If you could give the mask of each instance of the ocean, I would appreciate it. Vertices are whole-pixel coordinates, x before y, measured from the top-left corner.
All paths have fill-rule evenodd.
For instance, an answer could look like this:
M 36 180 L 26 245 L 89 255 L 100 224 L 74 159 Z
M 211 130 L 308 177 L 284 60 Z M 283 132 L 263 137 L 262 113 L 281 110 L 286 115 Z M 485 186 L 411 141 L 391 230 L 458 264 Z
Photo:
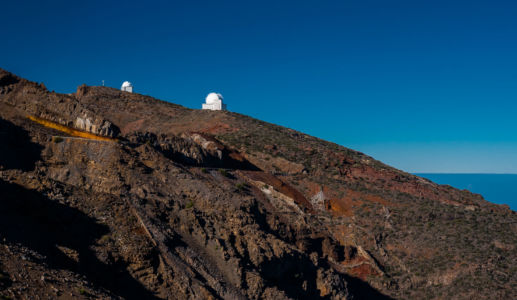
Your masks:
M 474 193 L 480 194 L 488 201 L 499 204 L 508 204 L 512 210 L 517 211 L 517 174 L 449 174 L 427 173 L 416 173 L 415 175 L 423 177 L 439 184 L 447 184 L 459 189 L 466 189 Z

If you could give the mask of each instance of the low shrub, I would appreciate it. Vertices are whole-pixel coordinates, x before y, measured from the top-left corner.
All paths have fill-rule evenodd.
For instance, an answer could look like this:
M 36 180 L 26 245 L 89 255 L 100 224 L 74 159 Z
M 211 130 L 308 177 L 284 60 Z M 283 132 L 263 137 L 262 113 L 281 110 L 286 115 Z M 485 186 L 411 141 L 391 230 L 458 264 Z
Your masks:
M 223 169 L 219 169 L 219 173 L 223 176 L 228 177 L 230 177 L 230 175 L 227 171 Z
M 249 186 L 246 182 L 244 182 L 236 184 L 236 189 L 240 191 L 246 190 L 250 187 Z

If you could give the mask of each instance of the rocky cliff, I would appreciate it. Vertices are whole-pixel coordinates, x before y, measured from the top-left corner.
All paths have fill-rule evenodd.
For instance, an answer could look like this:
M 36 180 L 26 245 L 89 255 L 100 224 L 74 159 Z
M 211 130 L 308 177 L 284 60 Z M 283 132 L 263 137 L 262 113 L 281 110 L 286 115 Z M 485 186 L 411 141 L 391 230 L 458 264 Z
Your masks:
M 66 95 L 49 92 L 45 87 L 0 70 L 0 253 L 0 296 L 15 298 L 33 298 L 222 299 L 293 299 L 451 298 L 517 298 L 517 214 L 507 208 L 486 202 L 481 196 L 440 185 L 390 167 L 366 155 L 295 131 L 230 112 L 193 110 L 145 96 L 123 92 L 111 88 L 80 86 L 75 94 Z

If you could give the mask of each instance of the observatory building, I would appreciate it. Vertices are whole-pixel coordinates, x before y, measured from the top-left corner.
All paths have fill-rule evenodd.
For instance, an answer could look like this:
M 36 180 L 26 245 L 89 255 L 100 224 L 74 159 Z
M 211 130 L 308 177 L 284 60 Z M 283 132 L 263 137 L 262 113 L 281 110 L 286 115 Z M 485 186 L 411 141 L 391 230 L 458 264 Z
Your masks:
M 202 109 L 215 110 L 226 110 L 226 104 L 223 104 L 223 97 L 221 94 L 212 92 L 207 95 L 205 103 L 202 104 Z
M 129 92 L 132 93 L 133 91 L 133 85 L 128 81 L 124 81 L 121 88 L 121 91 Z

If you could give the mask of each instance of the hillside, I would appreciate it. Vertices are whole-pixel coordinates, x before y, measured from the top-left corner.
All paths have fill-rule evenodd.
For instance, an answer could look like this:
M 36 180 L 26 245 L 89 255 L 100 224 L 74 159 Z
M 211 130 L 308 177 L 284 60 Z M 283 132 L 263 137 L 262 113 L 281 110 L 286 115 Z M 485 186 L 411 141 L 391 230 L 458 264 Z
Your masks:
M 435 183 L 390 167 L 362 153 L 289 129 L 230 112 L 194 110 L 145 96 L 105 87 L 79 86 L 76 93 L 68 95 L 49 92 L 45 87 L 0 69 L 0 296 L 7 298 L 75 299 L 79 298 L 172 299 L 373 299 L 517 299 L 517 214 L 506 207 L 487 202 L 479 195 Z

